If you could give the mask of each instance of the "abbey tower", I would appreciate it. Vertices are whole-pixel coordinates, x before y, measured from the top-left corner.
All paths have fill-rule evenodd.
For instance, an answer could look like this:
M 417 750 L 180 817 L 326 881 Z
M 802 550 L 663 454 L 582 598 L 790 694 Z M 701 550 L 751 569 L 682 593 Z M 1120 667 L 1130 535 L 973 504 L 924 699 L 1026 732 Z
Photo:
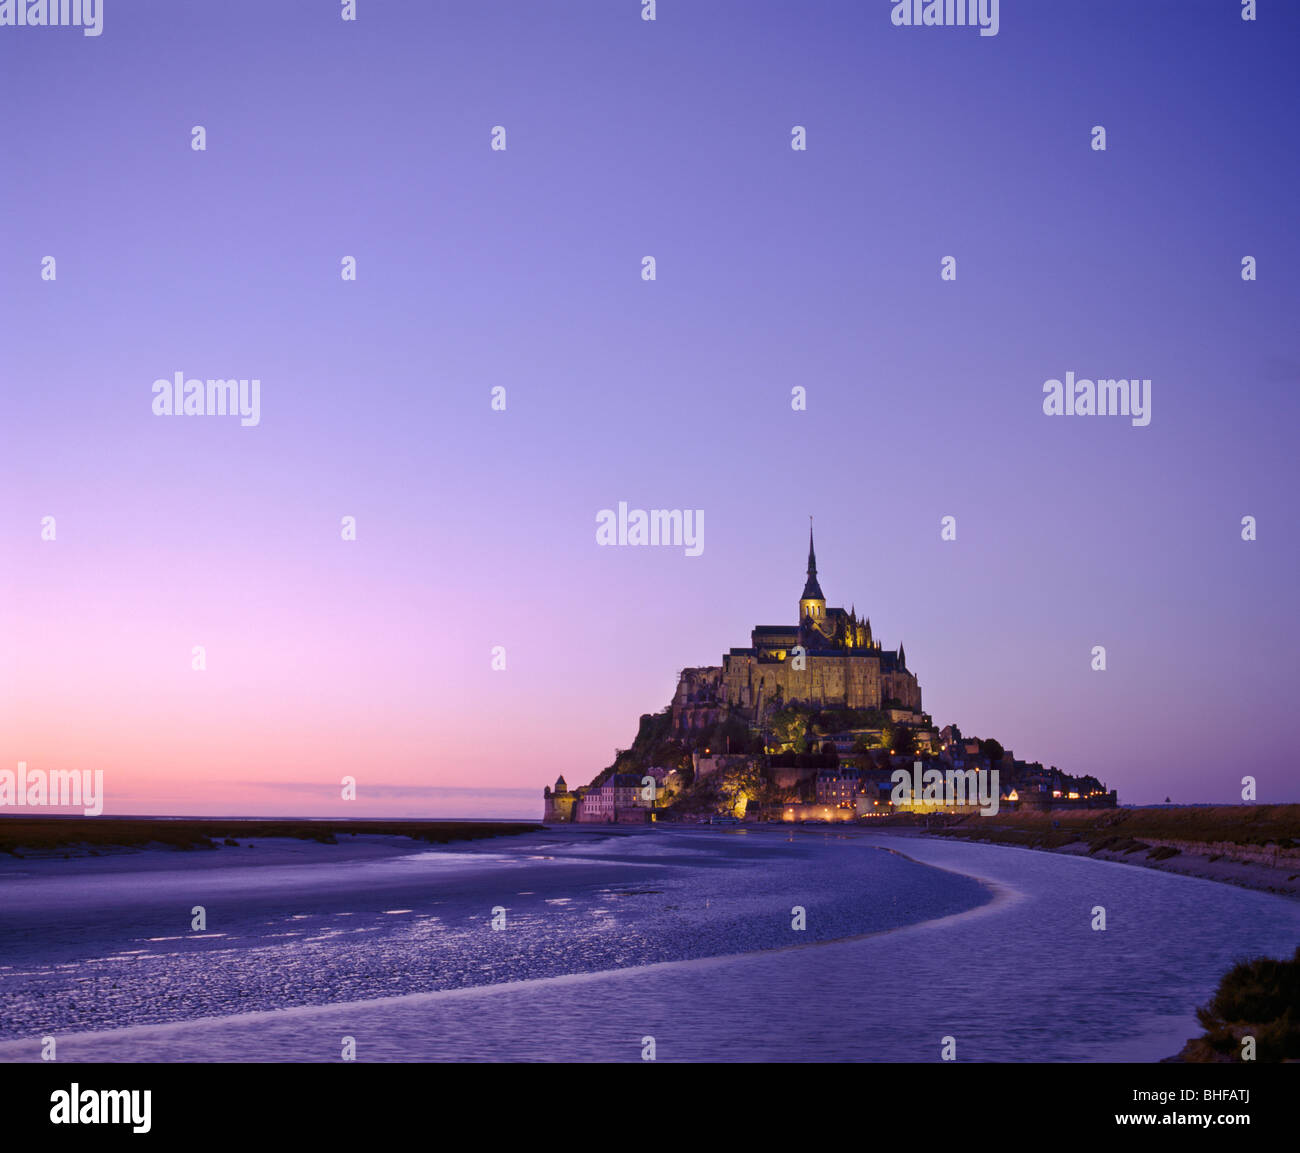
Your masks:
M 703 728 L 729 716 L 739 717 L 759 732 L 774 712 L 790 703 L 812 708 L 888 709 L 896 720 L 922 720 L 921 692 L 916 676 L 906 668 L 904 649 L 886 650 L 874 639 L 869 618 L 859 620 L 854 609 L 828 607 L 817 576 L 813 535 L 810 527 L 807 578 L 799 601 L 797 625 L 755 626 L 749 647 L 730 649 L 719 666 L 683 670 L 673 702 L 673 728 L 681 733 Z

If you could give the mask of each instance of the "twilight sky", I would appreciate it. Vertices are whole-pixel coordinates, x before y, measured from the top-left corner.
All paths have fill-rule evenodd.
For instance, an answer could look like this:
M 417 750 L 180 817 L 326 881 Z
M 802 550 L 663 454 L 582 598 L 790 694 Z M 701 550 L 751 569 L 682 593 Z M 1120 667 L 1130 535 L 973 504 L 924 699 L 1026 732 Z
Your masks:
M 662 0 L 651 24 L 636 0 L 361 2 L 355 24 L 333 2 L 105 3 L 103 31 L 0 27 L 0 383 L 0 767 L 104 769 L 107 812 L 538 817 L 543 783 L 588 781 L 671 696 L 680 667 L 716 663 L 756 625 L 793 623 L 803 582 L 809 513 L 816 515 L 820 581 L 831 605 L 856 605 L 888 648 L 902 640 L 933 719 L 1119 788 L 1121 802 L 1240 800 L 1240 777 L 1258 776 L 1260 801 L 1300 800 L 1290 723 L 1297 693 L 1296 522 L 1299 6 L 1261 0 L 1258 22 L 1241 22 L 1236 1 L 1001 3 L 999 33 L 892 26 L 890 1 Z M 595 545 L 596 513 L 630 506 L 705 510 L 704 552 Z M 260 379 L 262 419 L 154 416 L 152 382 L 176 375 Z M 1152 419 L 1043 415 L 1043 382 L 1066 375 L 1151 379 Z M 358 778 L 356 803 L 337 800 L 344 773 Z M 1244 255 L 1258 258 L 1258 281 L 1240 279 Z M 1107 671 L 1091 669 L 1091 646 L 1107 647 Z M 192 645 L 206 646 L 207 671 L 191 670 Z

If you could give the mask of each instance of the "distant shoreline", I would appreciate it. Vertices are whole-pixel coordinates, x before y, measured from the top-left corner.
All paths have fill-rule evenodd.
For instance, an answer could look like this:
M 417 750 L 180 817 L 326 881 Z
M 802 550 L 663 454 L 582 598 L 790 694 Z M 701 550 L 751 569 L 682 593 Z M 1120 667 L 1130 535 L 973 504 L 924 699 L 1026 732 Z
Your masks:
M 1240 806 L 1102 810 L 1046 813 L 1006 813 L 994 818 L 962 817 L 939 828 L 922 828 L 914 817 L 898 825 L 886 819 L 869 827 L 884 832 L 953 838 L 1082 856 L 1172 873 L 1300 899 L 1300 805 Z M 282 839 L 341 845 L 358 836 L 391 836 L 435 845 L 548 831 L 549 825 L 521 820 L 226 818 L 13 816 L 0 814 L 0 860 L 79 859 L 161 850 L 187 852 L 254 847 L 254 841 Z M 594 832 L 611 831 L 594 824 L 583 829 Z
M 1082 856 L 1162 871 L 1300 899 L 1300 805 L 1245 805 L 1235 806 L 1134 809 L 1044 814 L 1012 813 L 993 818 L 967 817 L 945 827 L 923 831 L 926 836 L 947 837 Z
M 15 859 L 98 856 L 154 849 L 181 851 L 209 851 L 224 847 L 242 847 L 254 840 L 286 838 L 337 845 L 342 838 L 365 835 L 397 836 L 435 844 L 544 831 L 544 826 L 536 822 L 416 819 L 362 819 L 354 820 L 134 817 L 67 817 L 52 815 L 37 817 L 0 816 L 0 853 Z

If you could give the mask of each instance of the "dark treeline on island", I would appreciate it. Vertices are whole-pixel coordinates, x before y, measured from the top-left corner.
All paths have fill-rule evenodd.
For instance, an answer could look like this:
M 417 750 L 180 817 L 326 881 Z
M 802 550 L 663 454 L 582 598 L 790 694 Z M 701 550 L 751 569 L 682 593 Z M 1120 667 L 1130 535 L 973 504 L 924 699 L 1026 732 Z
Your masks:
M 540 825 L 522 822 L 407 820 L 340 820 L 219 818 L 199 819 L 85 817 L 7 817 L 0 820 L 0 851 L 19 857 L 25 852 L 43 853 L 50 850 L 76 848 L 92 855 L 116 849 L 162 847 L 185 851 L 243 846 L 257 839 L 290 838 L 336 845 L 343 838 L 359 835 L 401 836 L 436 844 L 539 831 Z

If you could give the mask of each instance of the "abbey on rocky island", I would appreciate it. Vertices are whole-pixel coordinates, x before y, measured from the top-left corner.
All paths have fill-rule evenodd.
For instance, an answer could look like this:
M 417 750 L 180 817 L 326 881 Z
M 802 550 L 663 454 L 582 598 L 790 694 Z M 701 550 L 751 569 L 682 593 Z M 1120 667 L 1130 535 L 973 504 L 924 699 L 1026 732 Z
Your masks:
M 828 607 L 818 579 L 811 527 L 807 576 L 798 604 L 798 624 L 754 627 L 749 647 L 729 649 L 718 666 L 683 669 L 670 708 L 641 716 L 636 740 L 589 784 L 570 791 L 563 777 L 543 790 L 544 822 L 646 823 L 661 820 L 743 820 L 818 821 L 871 820 L 899 812 L 996 813 L 1002 807 L 1037 811 L 1118 806 L 1117 794 L 1092 775 L 1074 776 L 1036 762 L 1023 762 L 997 740 L 963 736 L 955 724 L 938 729 L 922 708 L 921 689 L 902 648 L 886 651 L 874 637 L 870 621 L 850 609 Z

